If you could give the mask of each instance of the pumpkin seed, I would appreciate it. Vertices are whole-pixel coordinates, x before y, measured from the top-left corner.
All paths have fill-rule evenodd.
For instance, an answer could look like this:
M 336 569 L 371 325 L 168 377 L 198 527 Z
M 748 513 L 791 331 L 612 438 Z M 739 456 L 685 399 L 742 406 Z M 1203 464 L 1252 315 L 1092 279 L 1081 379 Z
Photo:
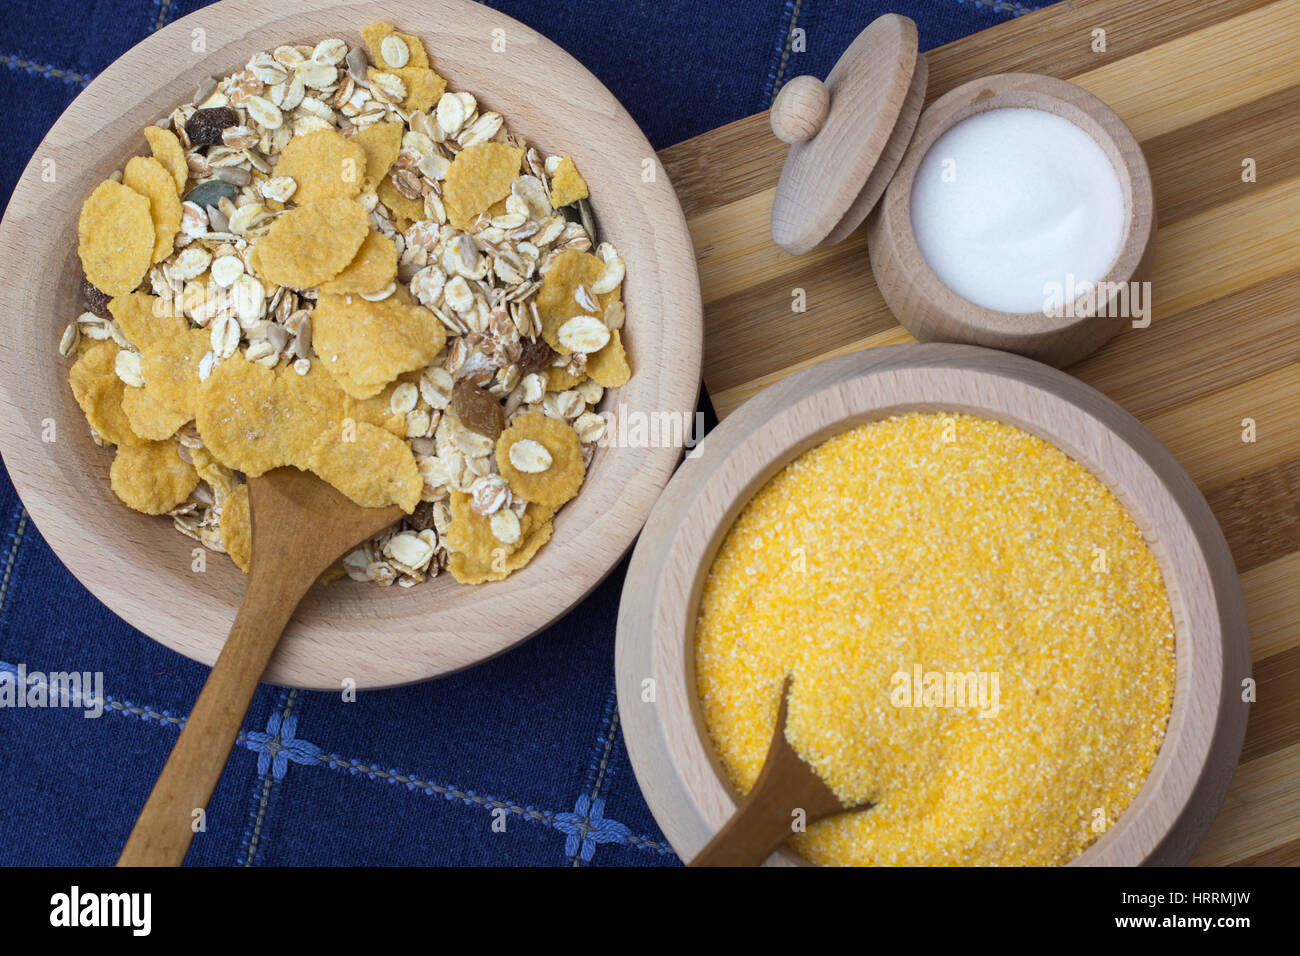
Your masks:
M 212 179 L 197 185 L 186 194 L 185 200 L 193 203 L 200 207 L 216 207 L 222 197 L 233 200 L 239 192 L 235 185 L 220 179 Z
M 594 244 L 599 243 L 594 215 L 588 200 L 584 198 L 559 209 L 567 221 L 581 225 L 586 231 Z

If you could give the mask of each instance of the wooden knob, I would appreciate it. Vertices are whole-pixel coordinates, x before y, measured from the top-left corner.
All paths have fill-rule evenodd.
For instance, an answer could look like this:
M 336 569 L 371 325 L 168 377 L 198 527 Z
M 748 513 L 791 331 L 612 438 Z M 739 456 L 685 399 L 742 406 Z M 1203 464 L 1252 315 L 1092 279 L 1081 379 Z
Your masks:
M 791 144 L 802 143 L 813 137 L 821 128 L 829 112 L 830 94 L 825 84 L 814 76 L 805 75 L 794 78 L 782 87 L 770 111 L 770 122 L 774 133 L 780 140 Z

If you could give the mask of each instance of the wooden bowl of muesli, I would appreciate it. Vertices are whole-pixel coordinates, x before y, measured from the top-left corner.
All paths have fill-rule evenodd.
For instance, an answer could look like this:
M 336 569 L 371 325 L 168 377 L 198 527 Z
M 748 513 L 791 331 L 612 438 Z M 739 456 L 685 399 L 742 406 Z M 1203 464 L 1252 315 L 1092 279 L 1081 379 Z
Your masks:
M 481 111 L 500 112 L 509 131 L 543 156 L 572 157 L 591 191 L 584 218 L 625 262 L 623 336 L 633 376 L 622 387 L 603 389 L 592 409 L 623 420 L 668 413 L 690 420 L 698 394 L 703 319 L 693 250 L 680 205 L 647 140 L 610 92 L 578 62 L 535 31 L 487 7 L 462 0 L 401 0 L 347 3 L 312 0 L 269 6 L 256 0 L 224 0 L 172 23 L 130 50 L 95 79 L 72 103 L 37 149 L 13 193 L 0 230 L 0 300 L 11 326 L 0 347 L 0 451 L 21 498 L 45 539 L 80 581 L 118 615 L 156 640 L 202 663 L 214 662 L 241 600 L 245 578 L 232 562 L 214 552 L 197 561 L 199 542 L 177 532 L 172 516 L 149 517 L 126 508 L 109 487 L 114 449 L 97 445 L 69 385 L 65 330 L 86 309 L 77 220 L 88 195 L 132 157 L 150 155 L 142 131 L 191 101 L 206 77 L 228 78 L 260 52 L 340 38 L 350 49 L 363 46 L 360 28 L 380 20 L 421 39 L 448 90 L 472 92 Z M 306 688 L 381 687 L 418 681 L 468 666 L 514 646 L 564 614 L 596 586 L 628 549 L 680 458 L 680 447 L 635 447 L 617 438 L 639 430 L 614 428 L 591 448 L 582 490 L 555 515 L 553 535 L 528 565 L 499 581 L 469 586 L 442 572 L 405 588 L 345 578 L 317 585 L 299 609 L 265 675 L 269 682 Z

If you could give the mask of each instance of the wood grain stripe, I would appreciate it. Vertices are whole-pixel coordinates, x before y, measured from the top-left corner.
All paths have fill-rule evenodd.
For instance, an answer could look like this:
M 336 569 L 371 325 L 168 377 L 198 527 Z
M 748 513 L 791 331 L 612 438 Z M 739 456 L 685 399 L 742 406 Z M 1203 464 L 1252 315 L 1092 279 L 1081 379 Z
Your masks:
M 1293 460 L 1210 491 L 1205 495 L 1229 543 L 1238 571 L 1243 573 L 1261 567 L 1300 550 L 1300 460 Z
M 1254 159 L 1259 184 L 1276 184 L 1300 175 L 1300 86 L 1291 86 L 1280 91 L 1150 139 L 1141 144 L 1151 170 L 1159 219 L 1165 225 L 1239 197 L 1242 190 L 1243 159 Z
M 1300 360 L 1300 327 L 1293 298 L 1300 272 L 1294 272 L 1210 301 L 1171 316 L 1158 318 L 1146 329 L 1127 329 L 1094 355 L 1068 370 L 1142 418 L 1157 415 L 1222 389 L 1241 384 Z M 1159 365 L 1160 375 L 1151 374 L 1154 363 Z
M 1300 429 L 1294 424 L 1300 420 L 1300 365 L 1292 364 L 1280 370 L 1216 392 L 1143 421 L 1174 454 L 1202 490 L 1211 490 L 1300 457 Z M 1255 442 L 1243 442 L 1243 421 L 1248 418 L 1256 422 Z
M 1128 0 L 1077 0 L 1057 4 L 978 34 L 961 39 L 927 54 L 930 64 L 929 87 L 933 95 L 941 95 L 973 76 L 1020 71 L 1049 73 L 1067 79 L 1131 57 L 1147 49 L 1158 46 L 1269 5 L 1268 0 L 1159 0 L 1137 3 Z M 1093 29 L 1106 30 L 1106 50 L 1098 52 L 1093 49 Z
M 846 241 L 862 257 L 862 270 L 819 268 L 815 262 L 801 263 L 792 272 L 744 285 L 708 308 L 711 314 L 727 316 L 728 347 L 707 351 L 704 380 L 716 383 L 720 391 L 750 376 L 791 366 L 898 325 L 897 321 L 879 293 L 866 265 L 866 235 L 857 235 Z M 793 312 L 796 290 L 802 290 L 803 314 Z M 777 337 L 782 340 L 781 355 L 772 355 L 772 343 Z M 816 329 L 815 334 L 804 334 L 807 329 Z
M 1269 187 L 1241 185 L 1247 196 L 1184 219 L 1158 230 L 1152 276 L 1157 319 L 1300 269 L 1300 231 L 1294 227 L 1300 216 L 1300 178 Z
M 701 214 L 688 220 L 700 272 L 702 295 L 706 306 L 747 287 L 758 277 L 778 277 L 816 266 L 826 270 L 829 263 L 837 262 L 845 250 L 840 247 L 820 247 L 803 256 L 793 257 L 775 245 L 770 236 L 770 218 L 774 189 L 769 189 Z M 851 238 L 848 242 L 865 242 L 860 234 Z
M 1242 757 L 1245 762 L 1300 743 L 1300 725 L 1294 717 L 1300 709 L 1300 648 L 1294 648 L 1260 663 L 1253 668 L 1257 694 L 1256 702 L 1252 705 Z
M 1239 765 L 1224 806 L 1206 839 L 1191 862 L 1197 865 L 1222 865 L 1257 856 L 1296 841 L 1297 821 L 1300 817 L 1300 745 L 1294 745 Z
M 1284 0 L 1189 33 L 1074 77 L 1072 81 L 1094 93 L 1111 106 L 1141 140 L 1169 132 L 1290 87 L 1300 75 L 1300 17 L 1296 16 L 1295 5 Z M 1268 70 L 1242 69 L 1242 64 L 1259 58 L 1261 38 L 1267 38 Z
M 1288 843 L 1284 843 L 1262 853 L 1232 861 L 1229 865 L 1236 867 L 1273 867 L 1296 866 L 1300 865 L 1300 839 Z
M 742 199 L 758 191 L 775 188 L 788 147 L 772 134 L 766 112 L 740 119 L 660 151 L 658 156 L 676 191 L 688 221 L 710 210 Z
M 1249 616 L 1253 659 L 1260 660 L 1268 658 L 1300 645 L 1300 551 L 1294 551 L 1267 563 L 1255 567 L 1240 575 Z
M 1300 272 L 1293 272 L 1156 321 L 1147 329 L 1128 329 L 1093 356 L 1069 370 L 1143 419 L 1185 403 L 1277 370 L 1300 360 L 1300 329 L 1293 297 Z M 767 357 L 761 353 L 764 326 L 797 320 L 790 310 L 790 289 L 803 287 L 819 334 L 788 340 L 779 366 L 772 373 L 710 392 L 719 415 L 724 416 L 753 394 L 791 372 L 825 358 L 873 346 L 914 341 L 894 320 L 871 281 L 856 281 L 843 273 L 827 276 L 801 272 L 790 278 L 765 282 L 716 306 L 747 317 L 734 349 L 750 349 L 734 364 L 762 368 Z M 734 382 L 726 355 L 715 352 L 711 357 L 723 367 L 705 365 L 705 380 Z M 1159 361 L 1160 375 L 1151 375 L 1151 364 Z M 1240 315 L 1250 315 L 1250 322 L 1237 321 Z M 839 340 L 843 343 L 827 349 L 825 344 Z

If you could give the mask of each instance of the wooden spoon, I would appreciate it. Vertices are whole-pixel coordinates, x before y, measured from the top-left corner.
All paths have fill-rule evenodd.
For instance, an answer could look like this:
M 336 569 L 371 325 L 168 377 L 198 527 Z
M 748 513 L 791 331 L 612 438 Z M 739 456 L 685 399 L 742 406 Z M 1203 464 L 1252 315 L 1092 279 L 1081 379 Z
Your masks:
M 344 553 L 400 519 L 401 508 L 362 508 L 313 474 L 286 467 L 249 480 L 250 512 L 252 524 L 252 566 L 242 604 L 222 650 L 116 865 L 121 866 L 180 866 L 193 839 L 196 811 L 205 808 L 224 768 L 261 677 L 295 608 L 315 581 Z
M 806 825 L 828 816 L 869 806 L 846 807 L 786 740 L 785 732 L 790 681 L 788 677 L 783 689 L 775 728 L 767 756 L 755 784 L 733 815 L 688 865 L 692 867 L 759 866 L 792 835 L 796 811 L 803 811 L 802 822 Z

